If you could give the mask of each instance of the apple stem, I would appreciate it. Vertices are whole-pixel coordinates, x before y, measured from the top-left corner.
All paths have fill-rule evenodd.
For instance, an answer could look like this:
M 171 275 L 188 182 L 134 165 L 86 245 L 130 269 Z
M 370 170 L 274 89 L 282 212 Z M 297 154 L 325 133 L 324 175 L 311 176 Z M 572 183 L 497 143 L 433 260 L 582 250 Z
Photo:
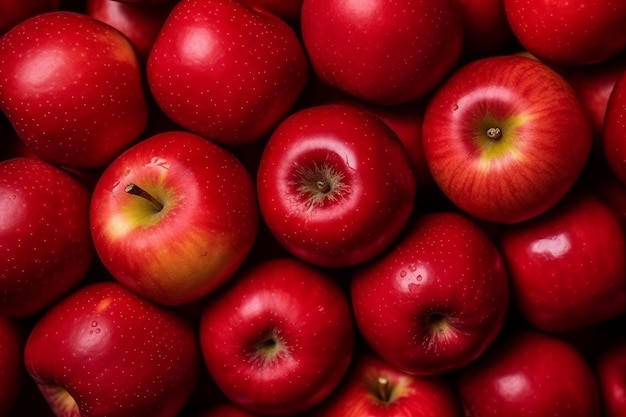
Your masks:
M 497 140 L 501 138 L 502 134 L 502 132 L 500 128 L 498 127 L 492 127 L 486 130 L 488 131 L 486 132 L 487 136 L 488 137 L 493 140 Z
M 378 394 L 381 401 L 386 402 L 384 403 L 389 402 L 391 394 L 390 389 L 390 383 L 388 378 L 382 376 L 377 378 L 378 388 Z
M 131 183 L 125 187 L 125 192 L 137 196 L 144 198 L 148 201 L 154 206 L 157 211 L 161 211 L 164 207 L 163 204 L 150 194 L 140 187 L 135 184 Z
M 325 194 L 329 192 L 331 187 L 330 186 L 329 182 L 324 180 L 320 180 L 316 182 L 316 185 L 318 189 L 320 192 Z

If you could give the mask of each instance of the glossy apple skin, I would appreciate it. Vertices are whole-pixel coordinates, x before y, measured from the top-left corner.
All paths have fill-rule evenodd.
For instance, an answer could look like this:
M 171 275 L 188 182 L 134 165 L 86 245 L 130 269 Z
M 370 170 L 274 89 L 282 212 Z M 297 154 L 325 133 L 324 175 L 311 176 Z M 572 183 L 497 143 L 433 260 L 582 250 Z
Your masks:
M 580 193 L 568 197 L 548 212 L 523 224 L 501 228 L 498 243 L 508 268 L 515 305 L 524 318 L 538 328 L 550 332 L 564 332 L 582 328 L 626 313 L 626 243 L 621 221 L 616 212 L 591 193 Z
M 610 342 L 602 348 L 594 364 L 594 369 L 596 374 L 604 411 L 606 417 L 622 417 L 626 415 L 626 338 L 618 336 L 616 339 Z
M 365 2 L 322 0 L 304 0 L 302 5 L 301 22 L 303 41 L 315 73 L 324 81 L 350 94 L 369 102 L 380 104 L 396 104 L 413 100 L 431 91 L 452 69 L 459 59 L 462 47 L 463 32 L 460 16 L 453 2 L 448 0 L 417 2 L 409 0 L 373 0 Z
M 557 337 L 526 329 L 514 329 L 511 334 L 507 334 L 495 343 L 484 356 L 456 374 L 456 386 L 466 417 L 494 417 L 498 416 L 523 417 L 600 417 L 600 406 L 597 385 L 591 368 L 588 363 L 574 347 Z
M 410 375 L 402 372 L 366 348 L 358 351 L 348 372 L 341 384 L 322 404 L 311 413 L 309 417 L 361 417 L 365 416 L 380 417 L 460 417 L 460 407 L 454 389 L 449 380 L 442 377 L 422 377 Z M 380 390 L 379 377 L 388 380 L 390 390 L 389 399 L 383 399 Z
M 59 8 L 60 4 L 59 0 L 0 0 L 0 10 L 2 10 L 2 16 L 0 16 L 0 36 L 4 34 L 13 27 L 25 20 L 38 14 L 57 10 Z
M 371 113 L 349 105 L 322 105 L 302 110 L 293 114 L 277 127 L 266 145 L 258 168 L 257 185 L 259 204 L 263 219 L 276 239 L 295 256 L 319 266 L 332 267 L 351 266 L 368 260 L 380 253 L 399 235 L 411 214 L 416 192 L 416 181 L 405 149 L 391 129 Z M 323 172 L 326 168 L 341 176 L 340 185 L 330 187 L 330 191 L 322 196 L 322 200 L 314 200 L 311 194 L 300 189 L 308 174 L 326 180 Z
M 137 58 L 134 50 L 127 38 L 107 24 L 83 14 L 65 11 L 56 11 L 36 16 L 18 25 L 0 39 L 0 78 L 7 81 L 0 83 L 0 108 L 7 116 L 24 142 L 41 158 L 56 164 L 74 167 L 103 167 L 140 136 L 147 122 L 147 107 Z
M 607 103 L 602 140 L 602 152 L 608 166 L 620 181 L 626 185 L 626 69 L 619 77 L 615 84 Z
M 126 151 L 105 169 L 94 190 L 90 210 L 92 236 L 97 253 L 105 266 L 118 281 L 148 298 L 161 304 L 178 305 L 196 300 L 208 294 L 229 279 L 242 264 L 254 242 L 258 229 L 259 217 L 253 181 L 243 165 L 227 150 L 195 134 L 179 131 L 168 131 L 147 138 Z M 161 201 L 165 208 L 158 212 L 144 199 L 126 192 L 125 187 L 133 182 Z
M 509 305 L 509 290 L 505 265 L 493 241 L 472 221 L 462 214 L 442 211 L 418 216 L 409 226 L 399 241 L 380 257 L 356 270 L 351 281 L 351 299 L 357 324 L 364 338 L 381 357 L 402 371 L 416 375 L 438 375 L 463 367 L 480 356 L 501 331 Z M 439 319 L 447 321 L 442 330 L 438 329 L 436 323 Z
M 309 75 L 308 62 L 301 43 L 293 29 L 281 19 L 268 13 L 259 12 L 235 0 L 182 0 L 172 11 L 155 42 L 148 58 L 147 75 L 148 83 L 156 101 L 166 115 L 182 127 L 223 144 L 234 145 L 248 144 L 265 137 L 289 112 L 307 81 Z
M 279 258 L 262 262 L 245 271 L 229 286 L 208 301 L 202 315 L 199 330 L 201 346 L 207 368 L 217 384 L 232 402 L 252 413 L 267 415 L 292 415 L 309 409 L 327 397 L 344 375 L 352 358 L 355 341 L 355 328 L 347 296 L 331 278 L 311 265 L 291 258 Z M 274 352 L 265 354 L 262 348 L 269 340 L 274 340 Z
M 27 371 L 37 383 L 52 408 L 59 416 L 102 417 L 175 417 L 182 408 L 194 386 L 201 363 L 195 330 L 191 325 L 173 312 L 148 301 L 116 282 L 102 282 L 82 287 L 48 310 L 35 325 L 27 340 L 24 354 Z
M 428 104 L 424 118 L 423 143 L 426 160 L 439 187 L 457 206 L 472 216 L 495 223 L 514 223 L 529 219 L 543 212 L 555 204 L 568 192 L 580 175 L 590 154 L 593 137 L 591 123 L 570 85 L 557 73 L 541 62 L 527 57 L 511 55 L 485 58 L 467 64 L 454 73 L 436 93 Z M 501 129 L 502 137 L 494 140 L 487 136 L 488 129 L 493 127 Z
M 623 29 L 626 22 L 626 3 L 619 1 L 608 2 L 604 0 L 577 0 L 565 2 L 522 0 L 503 0 L 507 18 L 512 30 L 522 46 L 540 59 L 549 62 L 567 65 L 580 65 L 596 63 L 613 57 L 626 49 L 626 33 Z
M 89 209 L 90 193 L 86 187 L 67 173 L 43 161 L 30 158 L 15 158 L 0 162 L 0 244 L 3 254 L 0 258 L 0 314 L 17 317 L 26 317 L 40 312 L 51 305 L 81 282 L 91 264 L 94 254 L 89 227 Z
M 0 416 L 9 416 L 9 411 L 16 401 L 21 390 L 24 385 L 26 373 L 23 364 L 23 351 L 26 333 L 22 328 L 21 324 L 16 320 L 0 315 Z
M 159 33 L 161 28 L 177 1 L 170 0 L 154 5 L 141 2 L 131 3 L 114 0 L 85 0 L 85 12 L 90 16 L 114 27 L 128 37 L 136 50 L 141 65 L 145 65 L 149 53 L 155 40 Z

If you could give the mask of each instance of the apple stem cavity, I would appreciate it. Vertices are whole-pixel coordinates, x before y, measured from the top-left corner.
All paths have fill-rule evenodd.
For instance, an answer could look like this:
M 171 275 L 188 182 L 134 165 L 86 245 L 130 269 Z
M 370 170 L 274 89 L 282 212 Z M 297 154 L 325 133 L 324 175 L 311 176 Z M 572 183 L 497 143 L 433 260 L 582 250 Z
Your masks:
M 158 213 L 164 208 L 164 205 L 153 196 L 149 193 L 140 187 L 135 184 L 131 183 L 125 187 L 124 192 L 143 198 L 152 204 Z
M 502 136 L 502 130 L 498 127 L 491 127 L 487 129 L 486 134 L 488 138 L 495 141 L 495 140 L 499 140 Z
M 315 163 L 311 166 L 298 166 L 296 170 L 296 175 L 297 179 L 295 182 L 300 196 L 306 200 L 306 207 L 310 210 L 323 205 L 327 201 L 335 201 L 347 191 L 349 187 L 345 182 L 344 174 L 331 165 L 327 163 L 319 165 Z

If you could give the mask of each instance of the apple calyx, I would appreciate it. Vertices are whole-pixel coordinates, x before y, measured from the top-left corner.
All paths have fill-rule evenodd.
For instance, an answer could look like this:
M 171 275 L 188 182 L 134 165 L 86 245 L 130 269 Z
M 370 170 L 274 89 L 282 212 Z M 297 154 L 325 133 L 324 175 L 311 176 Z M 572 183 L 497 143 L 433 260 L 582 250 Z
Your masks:
M 347 192 L 349 188 L 345 182 L 345 178 L 344 174 L 331 165 L 327 163 L 319 165 L 315 162 L 310 166 L 299 165 L 296 169 L 296 174 L 297 180 L 294 182 L 301 197 L 305 199 L 307 209 L 311 210 L 322 205 L 327 201 L 335 201 Z
M 288 354 L 288 350 L 278 335 L 278 331 L 276 329 L 272 329 L 255 344 L 255 348 L 253 356 L 264 365 L 270 364 L 276 361 L 283 356 Z
M 491 127 L 487 129 L 486 134 L 488 138 L 495 141 L 500 139 L 502 136 L 502 130 L 498 127 Z
M 154 208 L 156 212 L 160 212 L 164 207 L 162 203 L 149 193 L 140 187 L 133 183 L 130 183 L 125 187 L 124 192 L 143 198 L 149 202 Z

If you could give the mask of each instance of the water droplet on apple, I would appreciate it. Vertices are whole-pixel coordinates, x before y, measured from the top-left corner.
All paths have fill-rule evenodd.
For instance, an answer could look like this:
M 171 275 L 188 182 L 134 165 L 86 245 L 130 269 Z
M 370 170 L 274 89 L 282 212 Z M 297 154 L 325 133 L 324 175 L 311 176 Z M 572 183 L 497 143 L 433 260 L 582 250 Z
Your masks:
M 421 279 L 423 279 L 421 275 L 417 275 L 416 280 L 419 282 L 423 280 Z
M 415 293 L 419 290 L 419 286 L 421 285 L 414 283 L 410 283 L 408 286 L 409 292 L 414 293 Z
M 414 264 L 410 264 L 409 266 L 409 270 L 413 272 L 415 272 L 417 270 L 417 266 Z
M 454 104 L 452 110 L 453 108 L 453 112 L 454 111 L 458 110 L 459 107 L 458 104 Z
M 98 322 L 96 321 L 92 321 L 91 324 L 92 327 L 96 327 L 98 326 Z
M 403 269 L 400 273 L 400 274 L 401 277 L 405 277 L 407 274 L 408 273 L 404 270 Z
M 12 195 L 11 198 L 15 200 L 17 197 L 16 195 Z

